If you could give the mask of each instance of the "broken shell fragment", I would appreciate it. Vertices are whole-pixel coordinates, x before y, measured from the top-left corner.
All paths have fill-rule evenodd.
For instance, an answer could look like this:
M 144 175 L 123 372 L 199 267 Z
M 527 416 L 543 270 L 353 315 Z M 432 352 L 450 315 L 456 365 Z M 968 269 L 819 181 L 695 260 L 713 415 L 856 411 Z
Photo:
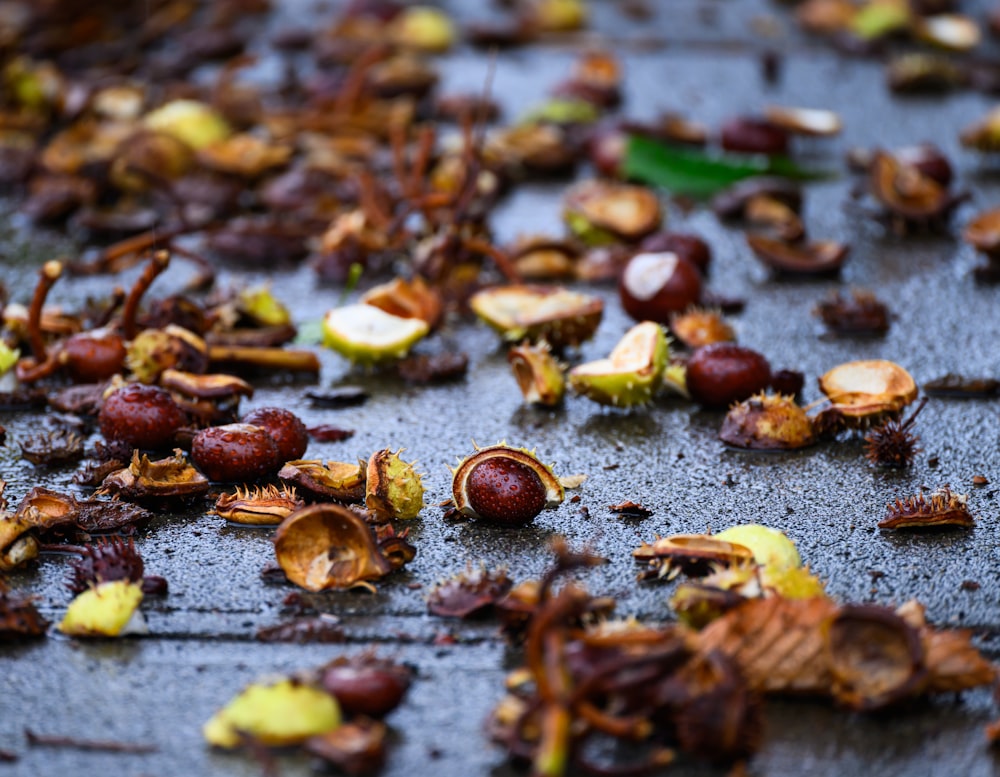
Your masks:
M 429 327 L 424 320 L 417 318 L 406 318 L 388 313 L 376 306 L 359 303 L 330 310 L 323 319 L 323 332 L 324 344 L 354 362 L 361 364 L 373 364 L 403 358 L 415 344 L 428 333 Z
M 720 342 L 733 342 L 737 339 L 734 329 L 724 318 L 720 311 L 701 308 L 691 308 L 684 312 L 673 315 L 670 320 L 670 329 L 676 338 L 689 348 L 694 349 Z
M 288 516 L 304 506 L 303 501 L 297 496 L 294 488 L 267 486 L 263 488 L 242 489 L 238 486 L 234 492 L 220 495 L 211 513 L 233 523 L 249 525 L 278 525 Z
M 128 579 L 99 583 L 74 598 L 58 628 L 62 633 L 80 637 L 116 637 L 131 633 L 145 633 L 147 629 L 138 609 L 143 597 L 141 585 Z
M 654 577 L 671 579 L 681 572 L 689 576 L 702 577 L 716 569 L 744 565 L 754 560 L 753 552 L 742 544 L 719 539 L 711 535 L 701 534 L 679 534 L 668 537 L 659 538 L 652 544 L 644 542 L 632 554 L 637 562 L 646 562 L 651 569 L 642 575 L 642 579 Z
M 506 525 L 522 525 L 531 521 L 544 509 L 554 509 L 564 500 L 564 488 L 548 466 L 543 463 L 530 451 L 501 444 L 479 449 L 460 463 L 454 471 L 452 488 L 455 506 L 462 514 Z
M 362 296 L 361 302 L 378 308 L 389 314 L 405 318 L 413 318 L 423 320 L 430 329 L 434 329 L 440 321 L 443 311 L 443 304 L 439 292 L 430 286 L 419 276 L 409 281 L 399 278 L 372 288 Z
M 414 464 L 403 461 L 399 455 L 402 451 L 392 452 L 389 448 L 373 453 L 369 459 L 366 470 L 365 504 L 379 522 L 395 519 L 411 519 L 416 517 L 422 508 L 424 491 L 421 476 L 414 468 Z
M 525 401 L 530 404 L 536 404 L 553 407 L 561 403 L 565 392 L 565 377 L 562 369 L 552 354 L 549 345 L 544 341 L 536 345 L 526 342 L 509 350 L 507 358 L 511 366 Z
M 248 737 L 266 746 L 282 747 L 300 743 L 311 737 L 335 730 L 341 723 L 341 712 L 336 699 L 324 690 L 288 678 L 269 685 L 257 684 L 249 686 L 206 722 L 201 731 L 208 743 L 216 747 L 236 748 Z
M 818 241 L 801 244 L 774 238 L 759 234 L 747 234 L 746 241 L 758 260 L 774 271 L 791 275 L 817 275 L 834 274 L 840 271 L 850 252 L 850 246 L 836 241 Z
M 631 242 L 638 240 L 659 228 L 662 218 L 659 200 L 652 191 L 644 187 L 590 179 L 577 184 L 570 188 L 564 197 L 564 217 L 570 229 L 582 240 L 589 245 L 598 245 L 623 240 Z
M 826 632 L 826 648 L 832 679 L 832 693 L 837 700 L 852 709 L 862 711 L 878 709 L 917 695 L 927 680 L 923 646 L 918 631 L 890 609 L 872 605 L 845 605 L 838 610 Z
M 719 438 L 728 444 L 741 448 L 760 450 L 790 450 L 805 447 L 813 443 L 815 439 L 810 419 L 802 408 L 797 405 L 792 397 L 761 393 L 732 406 L 727 413 L 719 433 Z
M 96 494 L 115 494 L 128 501 L 152 499 L 185 498 L 201 495 L 208 491 L 210 481 L 186 461 L 183 451 L 176 449 L 173 456 L 151 462 L 147 455 L 134 451 L 129 466 L 111 473 L 104 480 Z
M 1000 257 L 1000 208 L 993 208 L 978 214 L 970 221 L 966 225 L 963 231 L 963 239 L 977 250 L 991 257 Z
M 842 120 L 838 114 L 830 110 L 772 105 L 765 108 L 764 115 L 768 122 L 785 130 L 790 133 L 813 136 L 832 136 L 840 133 L 843 126 Z
M 571 370 L 569 374 L 570 385 L 576 393 L 581 394 L 598 403 L 624 408 L 644 404 L 650 401 L 662 382 L 665 368 L 669 359 L 669 348 L 665 333 L 659 324 L 647 321 L 636 325 L 625 334 L 607 358 L 582 364 Z
M 982 35 L 978 24 L 969 17 L 957 14 L 935 14 L 917 18 L 913 28 L 915 38 L 948 51 L 959 52 L 969 51 L 977 47 L 981 41 Z
M 377 580 L 391 572 L 395 567 L 381 552 L 371 529 L 360 517 L 346 508 L 331 504 L 319 504 L 304 508 L 291 515 L 279 526 L 274 539 L 277 561 L 291 582 L 307 590 L 345 589 L 357 586 L 367 587 L 368 581 Z
M 525 339 L 534 342 L 545 339 L 554 349 L 577 345 L 591 338 L 599 325 L 603 314 L 603 303 L 599 298 L 560 287 L 532 285 L 509 285 L 481 290 L 470 299 L 470 307 L 483 321 L 501 334 L 506 341 L 518 342 Z
M 943 486 L 926 497 L 922 494 L 898 500 L 887 506 L 886 517 L 878 524 L 879 528 L 890 529 L 913 529 L 937 527 L 972 527 L 976 521 L 967 506 L 968 495 L 952 492 L 948 486 Z
M 819 378 L 819 389 L 830 399 L 832 406 L 822 411 L 814 420 L 814 426 L 821 432 L 843 428 L 861 428 L 896 415 L 916 398 L 918 389 L 911 375 L 901 366 L 887 360 L 861 360 L 838 365 Z
M 278 473 L 278 478 L 288 485 L 294 486 L 306 497 L 315 501 L 334 501 L 348 503 L 359 503 L 365 500 L 366 462 L 353 463 L 328 461 L 325 465 L 320 460 L 294 460 L 286 462 Z
M 870 166 L 869 181 L 870 190 L 875 199 L 892 214 L 911 220 L 925 220 L 944 215 L 955 202 L 946 188 L 933 178 L 922 172 L 916 165 L 910 164 L 889 153 L 877 151 Z
M 993 108 L 985 117 L 962 130 L 960 134 L 960 140 L 963 146 L 983 152 L 993 152 L 1000 151 L 1000 108 Z

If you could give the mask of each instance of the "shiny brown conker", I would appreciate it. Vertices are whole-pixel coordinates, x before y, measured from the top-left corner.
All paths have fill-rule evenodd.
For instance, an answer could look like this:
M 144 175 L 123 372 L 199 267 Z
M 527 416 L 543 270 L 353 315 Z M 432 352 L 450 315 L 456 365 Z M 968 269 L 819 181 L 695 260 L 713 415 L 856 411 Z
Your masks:
M 764 390 L 771 382 L 771 368 L 766 358 L 754 350 L 731 343 L 717 343 L 697 349 L 688 361 L 686 377 L 687 389 L 692 399 L 707 408 L 722 409 Z
M 278 446 L 268 432 L 259 427 L 243 423 L 238 423 L 207 428 L 198 432 L 192 440 L 191 455 L 194 463 L 202 473 L 212 481 L 223 482 L 250 482 L 275 474 L 282 464 Z
M 645 238 L 640 245 L 641 251 L 650 253 L 673 252 L 694 264 L 703 275 L 707 275 L 712 257 L 710 248 L 706 241 L 697 235 L 670 231 L 664 231 L 655 233 Z
M 304 423 L 292 412 L 283 408 L 275 407 L 263 407 L 251 411 L 241 419 L 243 423 L 262 428 L 270 435 L 277 445 L 282 462 L 296 460 L 302 458 L 308 446 L 308 431 Z
M 783 129 L 763 119 L 751 117 L 739 117 L 729 120 L 722 125 L 720 132 L 720 144 L 726 150 L 745 153 L 757 153 L 771 155 L 784 154 L 788 152 L 789 138 L 788 133 Z
M 673 314 L 681 312 L 698 301 L 702 291 L 702 278 L 696 266 L 687 259 L 672 250 L 658 253 L 640 253 L 630 259 L 621 275 L 619 286 L 619 293 L 623 309 L 636 321 L 651 321 L 667 324 Z
M 101 432 L 108 441 L 122 442 L 137 448 L 154 450 L 168 448 L 172 445 L 177 431 L 187 423 L 187 416 L 164 388 L 137 383 L 133 383 L 120 388 L 105 399 L 98 416 Z

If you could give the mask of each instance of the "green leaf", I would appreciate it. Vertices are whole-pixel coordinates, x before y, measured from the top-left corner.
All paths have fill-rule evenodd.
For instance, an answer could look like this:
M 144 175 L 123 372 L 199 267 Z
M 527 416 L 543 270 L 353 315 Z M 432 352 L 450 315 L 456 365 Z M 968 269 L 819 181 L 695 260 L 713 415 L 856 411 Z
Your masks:
M 294 341 L 295 345 L 318 345 L 322 343 L 323 339 L 323 323 L 321 319 L 318 321 L 309 321 L 299 325 L 297 335 Z
M 714 153 L 668 145 L 642 136 L 630 136 L 622 166 L 624 177 L 663 187 L 674 193 L 700 198 L 707 198 L 741 180 L 758 175 L 769 175 L 800 179 L 825 177 L 826 173 L 801 167 L 785 156 L 776 156 Z

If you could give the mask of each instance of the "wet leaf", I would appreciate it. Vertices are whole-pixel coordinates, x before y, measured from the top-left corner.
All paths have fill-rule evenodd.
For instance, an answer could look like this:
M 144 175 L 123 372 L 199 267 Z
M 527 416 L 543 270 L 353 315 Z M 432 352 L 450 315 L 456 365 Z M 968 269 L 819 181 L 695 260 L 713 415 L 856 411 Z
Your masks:
M 671 146 L 638 136 L 631 136 L 628 141 L 622 169 L 625 177 L 665 188 L 674 193 L 699 198 L 707 198 L 742 180 L 756 176 L 767 175 L 806 180 L 827 177 L 828 172 L 804 168 L 787 157 L 779 156 L 724 154 Z

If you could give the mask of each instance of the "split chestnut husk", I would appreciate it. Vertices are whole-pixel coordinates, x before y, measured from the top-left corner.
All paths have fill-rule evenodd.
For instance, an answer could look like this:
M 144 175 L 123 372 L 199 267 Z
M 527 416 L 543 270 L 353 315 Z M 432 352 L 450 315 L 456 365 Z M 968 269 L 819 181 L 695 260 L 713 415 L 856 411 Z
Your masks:
M 452 486 L 455 506 L 461 513 L 470 517 L 481 518 L 504 525 L 518 526 L 530 522 L 543 510 L 556 508 L 565 499 L 563 486 L 550 468 L 538 460 L 532 451 L 499 445 L 478 449 L 455 469 Z

